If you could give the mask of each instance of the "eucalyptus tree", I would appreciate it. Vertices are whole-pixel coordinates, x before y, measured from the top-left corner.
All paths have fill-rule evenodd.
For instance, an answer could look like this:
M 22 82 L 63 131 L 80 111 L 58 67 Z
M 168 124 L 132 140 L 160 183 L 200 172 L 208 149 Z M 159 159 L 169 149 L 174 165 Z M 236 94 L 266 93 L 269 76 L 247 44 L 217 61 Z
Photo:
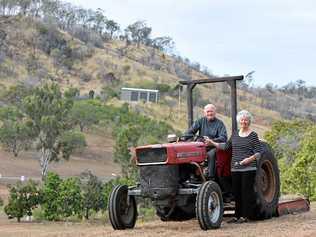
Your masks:
M 152 47 L 153 47 L 162 51 L 166 51 L 167 52 L 173 49 L 174 47 L 174 42 L 172 38 L 168 36 L 164 36 L 162 37 L 157 37 L 152 40 Z
M 107 19 L 105 15 L 104 16 L 104 11 L 102 9 L 98 8 L 94 13 L 91 18 L 92 25 L 92 29 L 98 33 L 101 37 L 104 31 Z
M 0 133 L 0 141 L 2 145 L 8 152 L 12 152 L 16 158 L 22 150 L 27 150 L 31 146 L 32 140 L 33 132 L 24 116 L 17 107 L 13 106 L 9 106 L 0 109 L 0 118 L 1 122 Z
M 120 29 L 120 28 L 119 24 L 112 20 L 107 20 L 105 23 L 105 27 L 108 32 L 109 32 L 110 38 L 110 39 L 114 39 L 113 38 L 114 33 L 119 31 Z
M 76 133 L 74 139 L 69 138 L 72 133 L 72 124 L 70 120 L 70 114 L 73 104 L 73 99 L 68 96 L 64 96 L 57 84 L 46 84 L 42 87 L 36 88 L 33 94 L 23 99 L 23 109 L 29 123 L 28 125 L 31 127 L 34 134 L 34 140 L 36 144 L 36 148 L 40 151 L 40 163 L 42 178 L 46 176 L 50 162 L 59 160 L 61 158 L 68 159 L 73 151 L 77 146 L 72 144 L 74 140 L 79 141 L 78 144 L 84 144 L 83 140 L 85 136 L 81 136 Z
M 137 45 L 137 47 L 139 47 L 141 43 L 146 44 L 150 41 L 150 36 L 152 29 L 152 28 L 147 26 L 145 22 L 146 21 L 136 21 L 136 22 L 128 26 L 125 31 L 131 37 L 132 41 L 136 43 Z
M 17 5 L 19 9 L 19 12 L 20 14 L 25 16 L 26 15 L 30 12 L 31 7 L 32 3 L 32 0 L 17 0 Z

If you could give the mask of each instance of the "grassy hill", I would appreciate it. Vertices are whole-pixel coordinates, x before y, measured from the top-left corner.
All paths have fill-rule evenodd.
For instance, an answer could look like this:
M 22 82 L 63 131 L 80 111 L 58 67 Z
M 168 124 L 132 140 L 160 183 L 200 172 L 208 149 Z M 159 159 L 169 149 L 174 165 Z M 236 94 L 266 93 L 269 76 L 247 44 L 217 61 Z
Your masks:
M 19 82 L 34 86 L 48 80 L 57 81 L 63 88 L 72 86 L 79 88 L 81 94 L 86 94 L 93 89 L 97 94 L 101 94 L 103 88 L 113 87 L 117 90 L 123 86 L 130 86 L 146 88 L 164 84 L 168 85 L 171 89 L 167 96 L 162 96 L 162 101 L 157 107 L 166 106 L 172 108 L 177 107 L 177 111 L 181 112 L 181 117 L 185 116 L 185 94 L 181 93 L 182 101 L 182 107 L 178 109 L 178 91 L 173 89 L 184 75 L 192 80 L 206 78 L 207 76 L 173 57 L 169 56 L 162 51 L 141 45 L 138 49 L 137 45 L 128 45 L 124 42 L 119 40 L 109 41 L 103 44 L 102 48 L 94 47 L 81 41 L 58 29 L 34 19 L 15 17 L 3 20 L 2 26 L 7 35 L 5 42 L 8 53 L 2 57 L 1 69 L 1 85 L 3 89 Z M 213 102 L 218 106 L 219 112 L 225 114 L 229 105 L 228 86 L 222 83 L 215 85 L 206 85 L 200 86 L 196 104 L 201 107 L 208 102 Z M 251 94 L 244 91 L 239 91 L 240 95 L 248 100 L 240 102 L 240 107 L 253 111 L 261 124 L 270 119 L 277 119 L 281 118 L 280 113 L 261 108 Z M 150 107 L 156 107 L 152 103 Z M 109 80 L 109 76 L 114 79 Z
M 23 16 L 0 17 L 0 96 L 11 86 L 20 83 L 33 87 L 49 81 L 58 82 L 62 88 L 77 87 L 82 95 L 87 95 L 91 89 L 108 105 L 118 106 L 124 103 L 111 94 L 118 95 L 121 87 L 136 87 L 153 89 L 158 87 L 165 88 L 161 95 L 160 103 L 131 103 L 130 108 L 149 117 L 166 122 L 176 130 L 185 131 L 187 114 L 186 108 L 185 89 L 181 92 L 177 89 L 178 81 L 182 79 L 193 80 L 205 78 L 210 76 L 194 68 L 175 56 L 171 56 L 158 49 L 140 44 L 140 46 L 123 40 L 115 39 L 98 42 L 92 40 L 85 42 L 67 32 L 60 29 L 56 24 L 35 18 Z M 94 131 L 87 132 L 88 146 L 81 154 L 76 154 L 70 162 L 55 165 L 52 169 L 63 175 L 77 175 L 80 169 L 92 164 L 96 173 L 101 176 L 108 176 L 112 173 L 118 173 L 118 166 L 111 162 L 112 156 L 111 144 L 113 143 L 110 133 L 98 134 Z M 266 91 L 262 93 L 248 87 L 239 86 L 238 93 L 238 109 L 246 109 L 252 112 L 255 117 L 254 129 L 261 135 L 270 127 L 272 122 L 282 118 L 281 110 L 269 109 L 265 105 L 271 100 Z M 195 89 L 195 118 L 201 115 L 203 106 L 210 102 L 216 104 L 218 108 L 218 115 L 225 123 L 230 131 L 230 120 L 229 116 L 230 106 L 228 85 L 221 83 L 214 85 L 201 85 Z M 8 159 L 10 155 L 1 150 L 0 157 L 1 161 L 0 170 L 4 170 L 10 175 L 20 175 L 22 169 L 32 169 L 34 162 L 31 158 L 37 154 L 31 153 L 23 153 L 20 160 Z M 316 100 L 301 99 L 300 103 L 308 106 L 311 114 L 316 113 Z M 272 97 L 276 99 L 274 103 L 278 103 L 277 98 L 283 98 L 281 92 L 275 91 Z M 288 101 L 296 101 L 296 97 L 289 97 Z M 81 163 L 77 168 L 76 163 Z

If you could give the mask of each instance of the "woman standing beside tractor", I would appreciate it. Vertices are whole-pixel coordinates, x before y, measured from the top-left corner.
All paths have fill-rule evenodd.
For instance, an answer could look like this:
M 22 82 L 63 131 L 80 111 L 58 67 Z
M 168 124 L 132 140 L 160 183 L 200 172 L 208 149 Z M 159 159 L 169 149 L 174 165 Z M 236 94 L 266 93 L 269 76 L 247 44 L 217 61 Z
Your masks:
M 239 125 L 239 130 L 233 133 L 231 137 L 227 143 L 217 143 L 208 138 L 206 142 L 212 145 L 219 149 L 225 150 L 232 149 L 232 160 L 231 164 L 232 184 L 235 201 L 235 218 L 229 221 L 239 223 L 245 222 L 249 219 L 255 219 L 257 210 L 256 209 L 256 197 L 254 188 L 257 168 L 257 161 L 261 156 L 263 149 L 262 145 L 259 140 L 257 133 L 252 130 L 250 126 L 253 117 L 248 111 L 242 110 L 237 115 L 237 121 Z

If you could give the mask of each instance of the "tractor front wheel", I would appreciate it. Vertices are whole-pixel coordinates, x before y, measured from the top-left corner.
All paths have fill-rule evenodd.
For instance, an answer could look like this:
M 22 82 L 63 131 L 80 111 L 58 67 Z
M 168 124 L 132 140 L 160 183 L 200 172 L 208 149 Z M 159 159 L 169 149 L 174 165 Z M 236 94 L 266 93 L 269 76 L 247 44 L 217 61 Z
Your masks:
M 134 228 L 137 217 L 137 210 L 136 201 L 134 196 L 128 196 L 128 187 L 125 185 L 117 185 L 112 191 L 109 198 L 109 204 L 108 208 L 110 221 L 112 225 L 112 227 L 116 230 L 120 230 L 125 229 Z
M 200 227 L 204 230 L 220 228 L 223 217 L 223 213 L 224 209 L 223 206 L 223 202 L 221 190 L 218 184 L 212 181 L 208 181 L 203 183 L 200 188 L 197 195 L 196 202 L 196 215 L 199 222 Z

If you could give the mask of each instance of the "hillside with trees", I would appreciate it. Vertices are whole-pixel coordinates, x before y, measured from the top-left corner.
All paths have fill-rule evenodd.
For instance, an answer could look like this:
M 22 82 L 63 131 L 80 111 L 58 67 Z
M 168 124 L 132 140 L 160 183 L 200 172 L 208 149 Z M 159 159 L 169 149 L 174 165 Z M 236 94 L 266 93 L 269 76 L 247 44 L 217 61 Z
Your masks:
M 182 133 L 186 127 L 186 106 L 185 89 L 178 85 L 178 80 L 193 80 L 214 77 L 210 69 L 174 53 L 173 49 L 176 43 L 170 36 L 152 37 L 152 28 L 144 21 L 133 22 L 124 29 L 114 20 L 107 17 L 102 9 L 92 10 L 83 8 L 58 0 L 0 0 L 0 64 L 1 142 L 4 149 L 18 157 L 24 157 L 26 148 L 38 155 L 43 177 L 47 172 L 48 165 L 52 160 L 58 162 L 87 149 L 85 136 L 93 136 L 98 132 L 105 136 L 111 137 L 114 147 L 111 151 L 113 158 L 122 168 L 121 175 L 132 176 L 136 173 L 129 167 L 130 152 L 129 147 L 147 143 L 164 142 L 167 133 Z M 284 128 L 292 126 L 286 123 L 293 119 L 305 119 L 299 126 L 303 126 L 308 123 L 308 130 L 301 132 L 313 138 L 315 130 L 313 126 L 316 120 L 316 87 L 308 87 L 301 78 L 282 87 L 269 83 L 263 87 L 254 86 L 255 72 L 250 72 L 243 82 L 238 83 L 238 109 L 247 109 L 255 115 L 254 129 L 262 136 L 270 128 L 275 129 L 266 139 L 273 143 L 282 144 L 283 139 L 277 136 L 284 133 L 291 139 L 286 130 L 277 130 L 272 123 L 285 119 Z M 194 117 L 200 116 L 203 106 L 210 102 L 217 105 L 219 116 L 230 127 L 230 91 L 226 84 L 197 86 L 194 91 Z M 128 105 L 119 100 L 121 87 L 134 87 L 160 90 L 160 103 L 132 103 Z M 309 139 L 303 143 L 295 142 L 298 149 L 293 157 L 299 157 L 287 177 L 297 177 L 297 169 L 302 169 L 304 162 L 314 165 L 315 158 L 301 159 L 308 149 L 315 146 Z M 303 192 L 315 197 L 314 191 L 315 176 Z M 295 190 L 293 185 L 283 192 Z M 284 155 L 278 154 L 285 164 Z
M 79 7 L 66 2 L 54 0 L 34 1 L 0 1 L 1 12 L 0 49 L 0 68 L 2 89 L 20 82 L 29 86 L 35 86 L 48 81 L 53 81 L 58 83 L 64 88 L 72 86 L 78 88 L 82 96 L 92 90 L 105 99 L 118 96 L 120 87 L 129 86 L 160 89 L 163 95 L 163 102 L 169 107 L 177 107 L 177 83 L 179 79 L 190 80 L 210 77 L 214 76 L 209 68 L 173 53 L 174 42 L 170 36 L 151 37 L 152 28 L 143 21 L 138 21 L 130 24 L 125 29 L 121 29 L 119 23 L 107 17 L 102 9 L 92 10 Z M 316 113 L 315 100 L 316 87 L 306 87 L 304 81 L 299 79 L 280 88 L 272 84 L 268 84 L 263 88 L 252 86 L 255 73 L 251 72 L 245 81 L 240 84 L 240 107 L 250 109 L 258 118 L 257 123 L 270 126 L 273 119 L 300 117 L 315 120 Z M 229 115 L 228 87 L 224 85 L 202 87 L 196 90 L 196 105 L 200 107 L 207 101 L 211 101 L 218 105 L 220 114 Z

